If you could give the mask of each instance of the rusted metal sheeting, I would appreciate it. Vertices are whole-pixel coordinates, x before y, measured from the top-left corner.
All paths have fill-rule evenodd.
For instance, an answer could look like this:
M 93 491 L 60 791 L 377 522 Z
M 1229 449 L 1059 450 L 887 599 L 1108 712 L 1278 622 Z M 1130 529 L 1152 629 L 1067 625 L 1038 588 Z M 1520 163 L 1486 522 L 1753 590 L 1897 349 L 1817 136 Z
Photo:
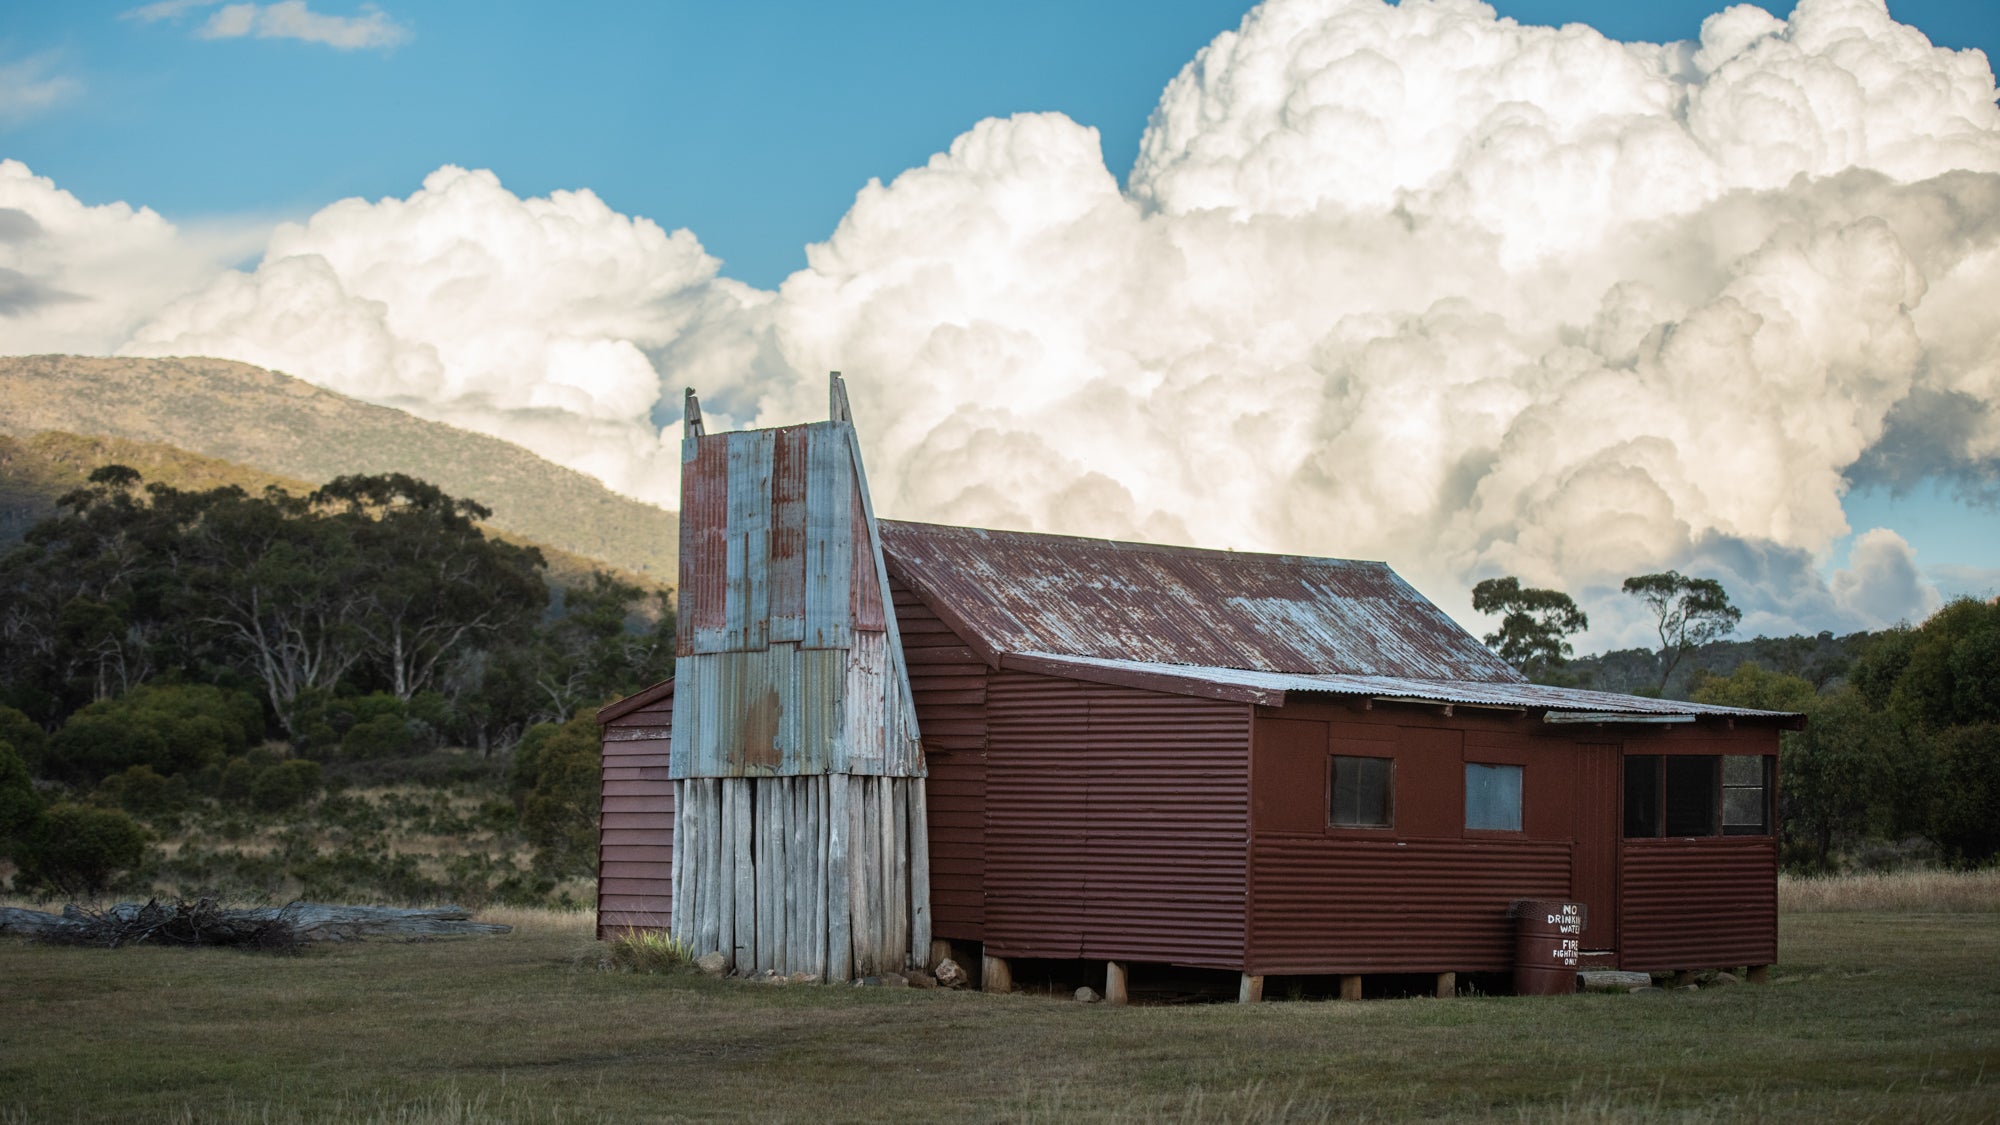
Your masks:
M 1002 666 L 1164 691 L 1280 706 L 1291 693 L 1401 699 L 1538 711 L 1551 709 L 1615 714 L 1712 716 L 1770 721 L 1782 725 L 1800 717 L 1794 714 L 1529 684 L 1337 674 L 1289 674 L 1210 666 L 1192 666 L 1026 651 L 1001 657 Z
M 1343 673 L 1519 684 L 1521 676 L 1381 563 L 1245 553 L 1024 533 L 882 521 L 883 542 L 895 575 L 941 608 L 967 638 L 987 654 L 1037 652 L 1172 664 L 1232 667 L 1296 673 Z
M 675 808 L 668 764 L 671 723 L 672 680 L 666 683 L 664 692 L 649 688 L 650 698 L 638 707 L 626 707 L 608 718 L 603 732 L 597 929 L 600 937 L 627 929 L 667 930 L 671 920 Z
M 1564 898 L 1570 885 L 1570 845 L 1566 842 L 1472 842 L 1453 840 L 1368 841 L 1261 835 L 1254 846 L 1247 971 L 1264 975 L 1397 972 L 1500 971 L 1512 966 L 1514 930 L 1506 908 L 1516 898 Z
M 1771 837 L 1720 837 L 1695 840 L 1628 840 L 1623 843 L 1620 866 L 1620 968 L 1634 970 L 1701 968 L 1772 964 L 1777 960 L 1776 841 Z
M 1022 674 L 998 673 L 989 682 L 990 733 L 987 759 L 984 934 L 987 950 L 999 956 L 1085 957 L 1233 968 L 1242 965 L 1248 796 L 1249 707 Z
M 771 643 L 794 642 L 809 648 L 848 648 L 857 607 L 874 606 L 861 627 L 881 630 L 881 599 L 859 505 L 850 425 L 830 422 L 768 430 L 753 430 L 693 437 L 683 443 L 683 543 L 679 614 L 681 655 L 760 650 Z
M 677 724 L 671 762 L 676 777 L 746 777 L 836 773 L 921 777 L 923 767 L 908 686 L 891 621 L 851 423 L 839 420 L 781 429 L 690 436 L 684 444 L 683 519 L 682 654 L 677 663 Z

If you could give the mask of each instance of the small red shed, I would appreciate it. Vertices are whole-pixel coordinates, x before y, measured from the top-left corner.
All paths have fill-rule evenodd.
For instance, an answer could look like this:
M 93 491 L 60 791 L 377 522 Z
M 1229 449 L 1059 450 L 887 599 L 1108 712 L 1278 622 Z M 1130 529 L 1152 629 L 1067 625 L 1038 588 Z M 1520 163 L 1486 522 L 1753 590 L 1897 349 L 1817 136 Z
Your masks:
M 1245 999 L 1258 996 L 1264 976 L 1492 972 L 1514 965 L 1512 903 L 1525 899 L 1582 903 L 1581 963 L 1648 971 L 1767 965 L 1776 959 L 1777 735 L 1799 716 L 1532 685 L 1381 563 L 1244 553 L 887 521 L 863 512 L 854 525 L 879 547 L 922 758 L 910 801 L 910 853 L 928 852 L 927 887 L 908 887 L 908 910 L 927 904 L 931 936 L 980 946 L 991 985 L 1016 957 L 1106 961 L 1114 994 L 1131 962 L 1239 971 Z M 672 729 L 677 704 L 670 681 L 606 708 L 599 928 L 693 926 L 675 918 L 675 840 Z

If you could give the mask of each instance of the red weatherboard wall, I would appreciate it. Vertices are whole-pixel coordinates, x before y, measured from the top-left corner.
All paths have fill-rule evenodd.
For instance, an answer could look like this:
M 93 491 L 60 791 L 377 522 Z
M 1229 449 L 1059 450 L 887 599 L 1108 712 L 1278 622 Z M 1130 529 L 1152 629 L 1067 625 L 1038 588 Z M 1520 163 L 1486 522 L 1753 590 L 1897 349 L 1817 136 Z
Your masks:
M 674 826 L 673 788 L 668 776 L 668 737 L 671 729 L 672 685 L 669 681 L 614 707 L 637 702 L 637 706 L 607 721 L 603 730 L 598 901 L 598 936 L 627 928 L 667 929 L 670 923 Z

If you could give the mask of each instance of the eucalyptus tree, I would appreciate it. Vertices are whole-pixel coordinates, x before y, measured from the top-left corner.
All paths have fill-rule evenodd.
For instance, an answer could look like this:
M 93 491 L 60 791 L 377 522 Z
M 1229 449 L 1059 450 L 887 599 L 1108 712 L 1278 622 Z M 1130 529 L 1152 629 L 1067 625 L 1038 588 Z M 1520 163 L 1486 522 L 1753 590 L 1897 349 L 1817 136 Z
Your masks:
M 1532 678 L 1560 666 L 1573 650 L 1567 637 L 1588 628 L 1588 617 L 1567 594 L 1553 590 L 1523 587 L 1516 577 L 1485 579 L 1472 588 L 1473 608 L 1480 613 L 1503 615 L 1498 629 L 1481 639 L 1502 658 Z
M 404 700 L 436 686 L 450 662 L 472 649 L 524 640 L 548 604 L 542 575 L 545 564 L 539 551 L 487 537 L 478 525 L 493 513 L 473 500 L 452 498 L 434 485 L 400 473 L 336 478 L 309 496 L 314 512 L 334 522 L 351 542 L 360 566 L 355 578 L 363 606 L 354 626 L 366 639 L 367 663 L 389 692 Z
M 1722 585 L 1714 579 L 1686 577 L 1672 570 L 1662 573 L 1628 577 L 1622 585 L 1623 592 L 1638 597 L 1655 615 L 1661 645 L 1659 659 L 1661 671 L 1659 690 L 1663 696 L 1673 672 L 1687 654 L 1734 631 L 1743 614 L 1731 604 Z

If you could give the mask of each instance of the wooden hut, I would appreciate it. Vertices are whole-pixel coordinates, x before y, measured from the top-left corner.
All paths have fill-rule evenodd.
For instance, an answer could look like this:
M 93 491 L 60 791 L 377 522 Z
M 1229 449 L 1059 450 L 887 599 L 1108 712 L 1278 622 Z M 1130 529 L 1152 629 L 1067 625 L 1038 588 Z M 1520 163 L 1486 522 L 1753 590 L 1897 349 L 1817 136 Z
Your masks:
M 1523 899 L 1582 903 L 1578 964 L 1650 970 L 1769 965 L 1776 957 L 1775 789 L 1778 736 L 1797 716 L 1531 685 L 1381 563 L 1229 552 L 868 519 L 884 567 L 884 635 L 906 680 L 921 752 L 898 764 L 919 794 L 901 801 L 927 850 L 929 928 L 938 939 L 980 948 L 991 985 L 1019 958 L 1102 961 L 1115 998 L 1132 963 L 1234 970 L 1250 1000 L 1268 975 L 1339 976 L 1349 992 L 1368 974 L 1504 972 L 1515 959 L 1510 904 Z M 607 709 L 601 926 L 683 924 L 677 890 L 688 864 L 660 850 L 687 838 L 656 791 L 629 790 L 647 769 L 681 777 L 678 732 L 690 721 L 685 683 L 662 685 Z M 684 548 L 683 629 L 689 588 L 709 565 Z

